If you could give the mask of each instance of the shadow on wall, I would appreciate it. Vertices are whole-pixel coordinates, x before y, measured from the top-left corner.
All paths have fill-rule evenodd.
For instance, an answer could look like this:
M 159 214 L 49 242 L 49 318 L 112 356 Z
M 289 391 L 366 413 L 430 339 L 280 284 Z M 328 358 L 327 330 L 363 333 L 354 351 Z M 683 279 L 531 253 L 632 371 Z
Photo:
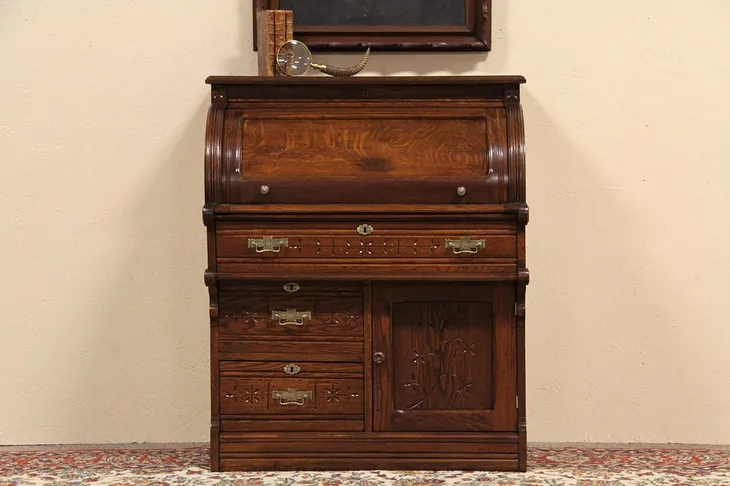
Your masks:
M 101 337 L 87 345 L 93 350 L 77 372 L 84 385 L 78 398 L 81 403 L 95 403 L 94 410 L 83 406 L 76 427 L 87 443 L 104 442 L 106 437 L 122 437 L 125 442 L 188 442 L 205 440 L 208 434 L 209 416 L 209 328 L 207 291 L 202 281 L 206 263 L 205 232 L 202 221 L 204 136 L 208 101 L 207 97 L 191 118 L 171 153 L 150 177 L 140 199 L 129 203 L 128 212 L 120 223 L 129 254 L 114 257 L 115 266 L 107 269 L 111 285 L 106 290 L 96 289 L 99 301 L 91 305 L 91 319 L 104 329 L 94 334 Z
M 644 219 L 649 216 L 636 209 L 641 195 L 631 194 L 625 180 L 632 175 L 604 165 L 575 145 L 530 91 L 529 79 L 522 96 L 526 124 L 527 196 L 530 212 L 527 247 L 527 265 L 532 275 L 527 295 L 527 385 L 528 437 L 533 441 L 637 442 L 666 442 L 679 435 L 673 417 L 682 416 L 681 402 L 670 400 L 673 388 L 692 384 L 694 371 L 702 364 L 690 362 L 700 357 L 684 353 L 680 334 L 666 333 L 672 318 L 667 301 L 651 300 L 652 295 L 681 295 L 682 283 L 679 277 L 668 272 L 660 276 L 646 272 L 647 267 L 662 267 L 647 241 L 657 236 L 650 234 Z M 666 369 L 672 369 L 672 378 L 667 380 Z M 532 79 L 532 85 L 540 83 L 540 79 Z

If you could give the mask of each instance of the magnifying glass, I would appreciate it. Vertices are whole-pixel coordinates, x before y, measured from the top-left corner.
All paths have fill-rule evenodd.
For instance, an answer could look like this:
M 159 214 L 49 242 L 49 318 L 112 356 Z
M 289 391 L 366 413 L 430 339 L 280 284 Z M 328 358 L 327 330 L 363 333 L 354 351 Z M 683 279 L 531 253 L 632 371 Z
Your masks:
M 368 48 L 362 60 L 357 64 L 348 68 L 342 68 L 326 65 L 313 63 L 311 51 L 302 41 L 293 40 L 285 43 L 278 49 L 276 60 L 279 70 L 288 76 L 303 76 L 312 68 L 332 76 L 346 77 L 355 75 L 363 70 L 369 58 L 370 48 Z

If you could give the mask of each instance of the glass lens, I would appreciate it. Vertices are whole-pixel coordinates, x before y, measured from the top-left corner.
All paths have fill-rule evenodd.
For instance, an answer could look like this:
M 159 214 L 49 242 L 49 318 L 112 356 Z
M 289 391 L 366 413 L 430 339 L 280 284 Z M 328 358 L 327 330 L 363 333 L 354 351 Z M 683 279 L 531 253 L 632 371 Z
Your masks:
M 292 40 L 282 45 L 277 54 L 277 64 L 281 71 L 290 76 L 297 76 L 304 75 L 309 69 L 311 62 L 311 53 L 305 44 L 296 40 Z

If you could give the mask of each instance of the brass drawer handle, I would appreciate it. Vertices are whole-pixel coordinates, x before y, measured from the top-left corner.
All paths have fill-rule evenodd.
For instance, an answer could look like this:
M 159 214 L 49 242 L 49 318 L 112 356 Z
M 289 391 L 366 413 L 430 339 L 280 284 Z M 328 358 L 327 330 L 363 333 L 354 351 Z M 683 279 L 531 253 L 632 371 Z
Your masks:
M 471 240 L 471 238 L 466 236 L 458 239 L 459 240 L 451 239 L 445 239 L 445 249 L 451 248 L 454 254 L 469 253 L 474 254 L 479 252 L 479 250 L 485 248 L 485 239 Z
M 267 252 L 273 252 L 278 253 L 283 248 L 288 248 L 288 238 L 274 238 L 270 236 L 266 236 L 262 238 L 248 238 L 248 248 L 255 248 L 256 253 Z
M 312 320 L 311 311 L 298 311 L 295 309 L 288 309 L 284 311 L 271 310 L 271 320 L 279 320 L 279 325 L 284 326 L 290 325 L 303 326 L 305 318 L 306 319 Z
M 280 405 L 285 406 L 292 405 L 303 406 L 306 399 L 312 399 L 312 391 L 302 391 L 290 388 L 284 391 L 274 389 L 272 393 L 272 398 L 279 401 Z

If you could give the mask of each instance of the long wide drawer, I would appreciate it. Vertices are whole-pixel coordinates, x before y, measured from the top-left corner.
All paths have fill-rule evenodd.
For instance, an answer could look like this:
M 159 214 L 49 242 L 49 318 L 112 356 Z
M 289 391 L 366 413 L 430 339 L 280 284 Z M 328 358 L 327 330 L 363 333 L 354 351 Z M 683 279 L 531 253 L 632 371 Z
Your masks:
M 514 226 L 502 223 L 491 225 L 487 228 L 482 225 L 440 224 L 410 224 L 406 229 L 402 223 L 392 222 L 366 222 L 359 225 L 348 223 L 334 224 L 329 227 L 309 228 L 298 225 L 270 226 L 260 224 L 256 227 L 230 222 L 221 222 L 216 230 L 216 249 L 219 260 L 224 261 L 235 259 L 291 259 L 296 258 L 335 259 L 447 259 L 451 261 L 468 261 L 474 259 L 490 259 L 509 262 L 515 260 L 517 253 L 517 238 Z
M 363 327 L 364 305 L 362 284 L 351 282 L 332 282 L 285 281 L 239 282 L 229 285 L 221 285 L 219 289 L 219 339 L 259 339 L 265 336 L 308 338 L 363 339 Z

